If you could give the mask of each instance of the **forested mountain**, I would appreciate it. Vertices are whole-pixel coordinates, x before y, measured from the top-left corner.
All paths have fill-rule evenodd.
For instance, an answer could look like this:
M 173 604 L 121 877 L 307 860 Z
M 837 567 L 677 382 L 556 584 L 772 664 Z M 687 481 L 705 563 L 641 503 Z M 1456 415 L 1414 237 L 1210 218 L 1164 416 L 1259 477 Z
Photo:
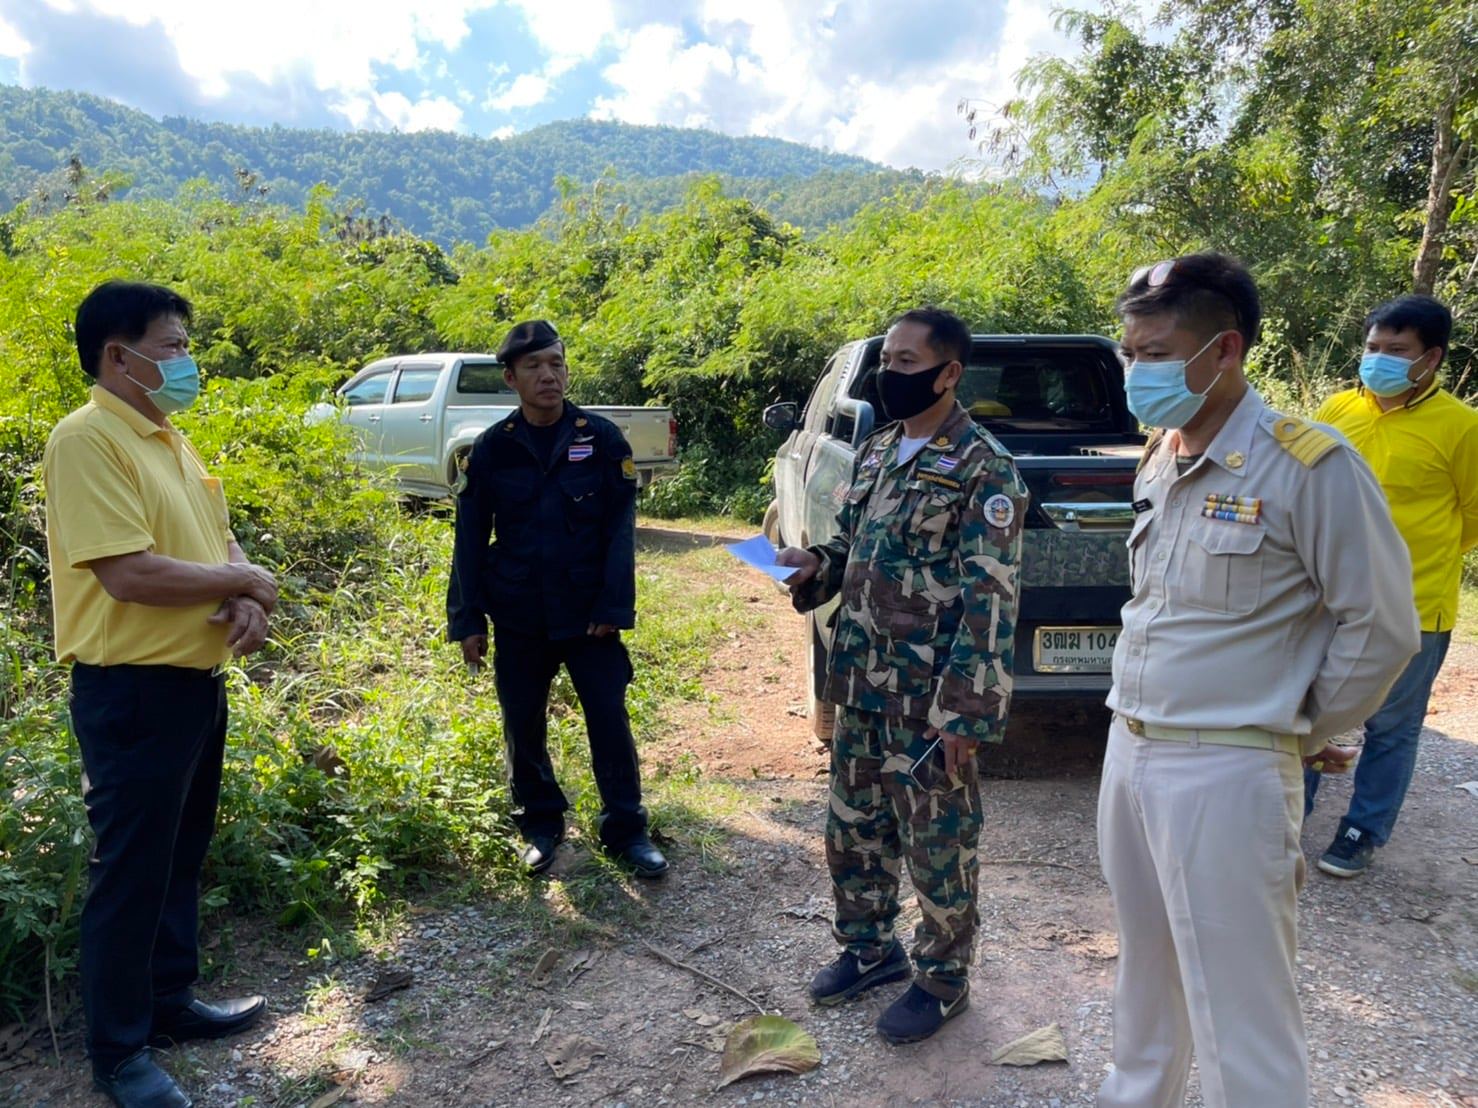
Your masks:
M 76 157 L 93 178 L 121 177 L 132 196 L 170 198 L 190 179 L 204 178 L 231 196 L 265 188 L 271 201 L 298 207 L 315 184 L 326 183 L 344 198 L 362 200 L 373 215 L 388 214 L 413 232 L 447 244 L 457 241 L 483 242 L 493 229 L 527 227 L 556 201 L 561 176 L 589 184 L 608 171 L 622 181 L 623 198 L 637 208 L 655 210 L 679 201 L 694 175 L 718 174 L 730 192 L 764 202 L 775 216 L 815 228 L 848 216 L 865 204 L 922 179 L 922 175 L 889 170 L 864 160 L 770 138 L 734 138 L 707 131 L 581 120 L 551 123 L 501 141 L 441 132 L 352 132 L 244 127 L 172 117 L 159 120 L 118 103 L 84 94 L 0 86 L 0 207 L 7 207 L 40 190 L 58 197 L 67 189 L 66 166 Z

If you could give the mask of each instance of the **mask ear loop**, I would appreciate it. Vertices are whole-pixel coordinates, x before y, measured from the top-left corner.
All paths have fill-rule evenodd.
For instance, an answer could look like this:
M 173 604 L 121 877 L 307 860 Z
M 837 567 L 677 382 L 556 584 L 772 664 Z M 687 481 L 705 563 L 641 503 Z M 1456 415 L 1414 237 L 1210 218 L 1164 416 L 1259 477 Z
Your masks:
M 1423 372 L 1416 380 L 1412 382 L 1412 395 L 1404 402 L 1403 407 L 1410 407 L 1413 402 L 1418 399 L 1418 395 L 1421 389 L 1425 387 L 1422 379 L 1430 377 L 1435 380 L 1435 375 L 1440 363 L 1434 363 L 1428 370 Z
M 1187 368 L 1191 362 L 1198 358 L 1224 335 L 1229 332 L 1221 331 L 1215 335 L 1199 350 L 1187 360 L 1185 364 Z M 1204 399 L 1219 381 L 1224 372 L 1220 371 L 1200 394 L 1192 394 Z

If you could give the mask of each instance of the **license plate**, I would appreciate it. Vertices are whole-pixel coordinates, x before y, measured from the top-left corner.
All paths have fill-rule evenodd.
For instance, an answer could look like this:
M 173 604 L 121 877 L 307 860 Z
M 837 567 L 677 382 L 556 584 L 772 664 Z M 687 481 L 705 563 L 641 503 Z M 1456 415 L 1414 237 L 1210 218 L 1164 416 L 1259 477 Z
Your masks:
M 1121 628 L 1108 626 L 1084 626 L 1079 627 L 1043 627 L 1036 629 L 1034 644 L 1034 667 L 1037 672 L 1078 673 L 1111 673 L 1114 650 Z

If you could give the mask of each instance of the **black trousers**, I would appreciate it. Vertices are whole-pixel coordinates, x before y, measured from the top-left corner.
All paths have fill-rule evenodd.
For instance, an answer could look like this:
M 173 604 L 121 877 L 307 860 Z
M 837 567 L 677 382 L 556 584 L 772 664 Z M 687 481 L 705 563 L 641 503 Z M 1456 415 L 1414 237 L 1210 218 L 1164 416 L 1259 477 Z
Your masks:
M 610 849 L 621 850 L 646 834 L 647 816 L 643 809 L 637 756 L 624 697 L 633 674 L 629 655 L 618 635 L 554 640 L 524 635 L 495 627 L 493 660 L 498 698 L 503 716 L 512 791 L 516 807 L 513 818 L 526 839 L 538 835 L 559 836 L 569 804 L 554 775 L 547 748 L 547 717 L 550 686 L 562 663 L 568 671 L 585 716 L 594 772 L 603 805 L 599 825 L 600 840 Z
M 81 988 L 89 1049 L 95 1070 L 106 1073 L 147 1043 L 153 1019 L 189 1005 L 198 971 L 197 946 L 199 876 L 214 826 L 220 786 L 227 718 L 224 677 L 203 671 L 165 666 L 94 666 L 77 663 L 72 670 L 71 718 L 84 764 L 83 798 L 96 841 L 89 863 L 89 889 L 81 914 Z

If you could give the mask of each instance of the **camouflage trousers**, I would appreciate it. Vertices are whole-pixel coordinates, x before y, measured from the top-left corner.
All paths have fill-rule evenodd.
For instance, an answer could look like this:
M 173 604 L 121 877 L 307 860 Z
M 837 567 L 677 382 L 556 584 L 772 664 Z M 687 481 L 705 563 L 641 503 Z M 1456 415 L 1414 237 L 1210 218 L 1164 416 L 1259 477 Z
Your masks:
M 913 955 L 920 987 L 948 1002 L 965 987 L 977 926 L 978 849 L 981 815 L 978 779 L 973 764 L 964 778 L 951 776 L 930 792 L 921 789 L 907 772 L 930 744 L 924 737 L 926 722 L 894 719 L 848 707 L 839 707 L 832 746 L 826 852 L 835 898 L 834 934 L 841 944 L 867 962 L 884 953 L 893 943 L 902 860 L 906 858 L 922 917 L 914 933 Z

